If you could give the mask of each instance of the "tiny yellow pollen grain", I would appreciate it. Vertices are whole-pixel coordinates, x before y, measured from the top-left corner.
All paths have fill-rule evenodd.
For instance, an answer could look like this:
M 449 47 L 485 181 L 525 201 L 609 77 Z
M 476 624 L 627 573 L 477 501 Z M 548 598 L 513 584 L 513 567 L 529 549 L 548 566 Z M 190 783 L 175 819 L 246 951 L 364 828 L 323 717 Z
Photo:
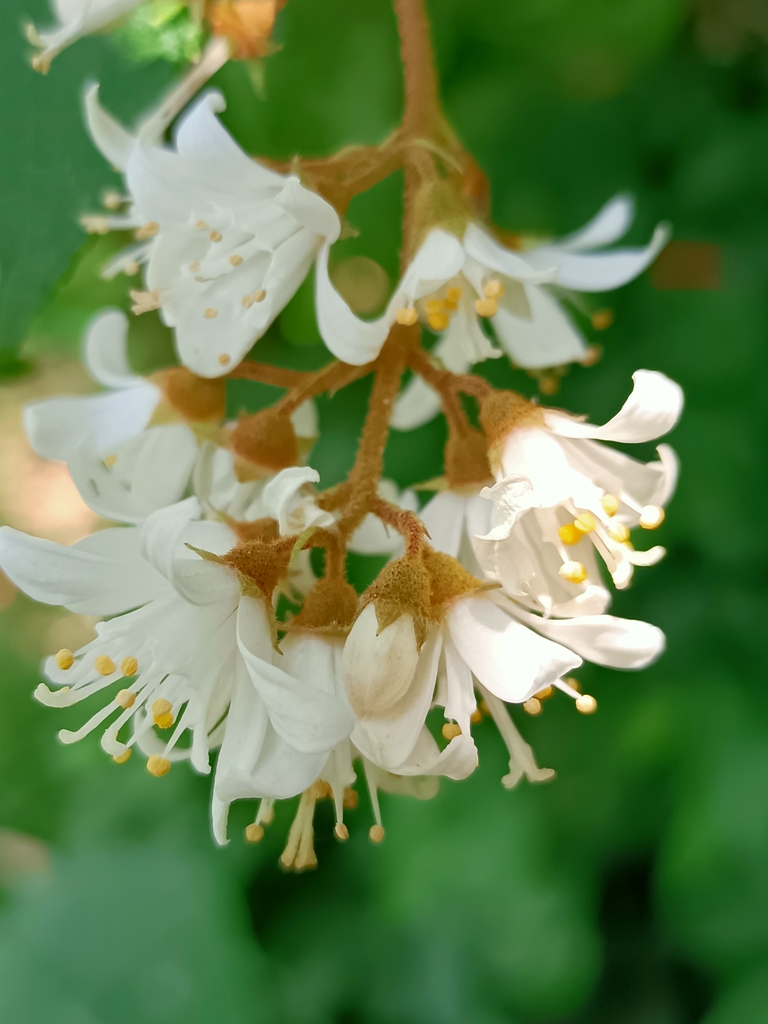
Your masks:
M 591 320 L 593 328 L 597 330 L 604 330 L 609 328 L 614 322 L 614 313 L 612 309 L 608 308 L 593 312 Z
M 643 529 L 650 530 L 656 529 L 664 522 L 665 516 L 665 512 L 663 508 L 653 505 L 647 505 L 641 509 L 639 524 Z
M 151 707 L 152 712 L 155 717 L 164 715 L 172 711 L 173 704 L 165 698 L 158 698 L 153 703 Z
M 531 716 L 536 716 L 542 713 L 543 708 L 539 699 L 534 696 L 525 701 L 522 706 L 524 711 Z
M 579 713 L 587 715 L 592 714 L 597 710 L 597 701 L 593 696 L 586 694 L 576 698 L 575 705 Z
M 103 459 L 103 464 L 108 468 L 110 468 L 116 464 L 118 460 L 118 454 L 110 454 Z
M 338 840 L 343 842 L 349 839 L 349 832 L 347 826 L 343 822 L 339 822 L 335 825 L 334 834 Z
M 108 676 L 116 671 L 116 667 L 111 658 L 105 655 L 102 655 L 95 658 L 94 663 L 94 667 L 99 674 L 103 676 Z
M 460 735 L 462 731 L 460 726 L 456 723 L 448 723 L 443 724 L 441 731 L 444 738 L 449 741 Z
M 614 516 L 620 507 L 620 501 L 615 495 L 607 493 L 600 498 L 600 503 L 603 509 L 608 516 Z
M 231 362 L 231 358 L 227 353 L 223 353 L 218 356 L 218 361 L 220 365 L 225 366 L 229 365 Z
M 437 332 L 445 330 L 449 326 L 450 320 L 448 314 L 443 312 L 441 312 L 428 314 L 427 321 L 429 326 L 432 330 Z
M 611 539 L 619 543 L 625 543 L 629 540 L 630 534 L 629 528 L 623 523 L 619 522 L 615 522 L 610 525 L 608 532 Z
M 430 299 L 425 302 L 425 308 L 428 314 L 433 314 L 442 312 L 444 308 L 444 303 L 442 299 Z
M 245 828 L 244 832 L 246 841 L 250 843 L 259 843 L 264 838 L 265 832 L 264 828 L 260 824 L 252 823 Z
M 209 237 L 212 242 L 217 243 L 222 241 L 222 234 L 216 230 L 210 231 Z
M 198 230 L 207 230 L 209 225 L 204 220 L 200 220 L 196 222 L 195 227 Z
M 385 836 L 385 831 L 382 825 L 374 824 L 369 831 L 369 837 L 373 843 L 378 843 L 382 842 Z
M 243 257 L 237 254 L 233 254 L 235 255 L 230 256 L 229 259 L 230 264 L 235 267 L 242 265 L 243 261 Z
M 487 299 L 497 299 L 502 297 L 504 293 L 504 288 L 502 282 L 497 279 L 492 279 L 486 283 L 483 290 L 484 294 Z
M 540 701 L 546 700 L 552 696 L 554 692 L 554 687 L 551 685 L 549 685 L 542 690 L 537 692 L 534 696 Z
M 169 760 L 159 755 L 151 755 L 147 761 L 146 766 L 149 773 L 156 777 L 161 777 L 165 775 L 169 772 L 171 765 Z
M 138 660 L 132 656 L 127 656 L 122 661 L 120 667 L 121 671 L 125 677 L 128 677 L 136 675 L 138 668 Z
M 71 668 L 74 662 L 74 657 L 72 651 L 66 648 L 60 650 L 55 656 L 55 660 L 57 665 L 60 670 L 65 671 Z
M 559 527 L 558 532 L 560 539 L 565 545 L 573 545 L 579 543 L 583 538 L 583 534 L 572 522 Z
M 205 309 L 203 316 L 207 319 L 215 319 L 218 315 L 218 310 L 211 307 Z
M 125 709 L 132 707 L 136 699 L 136 694 L 128 689 L 122 689 L 115 695 L 115 702 Z
M 398 323 L 404 326 L 412 326 L 417 322 L 418 318 L 417 310 L 413 307 L 401 307 L 396 314 L 396 319 Z
M 562 564 L 558 572 L 562 578 L 571 583 L 578 584 L 584 582 L 587 577 L 587 572 L 583 564 L 577 561 L 568 561 Z
M 595 528 L 597 524 L 593 515 L 588 512 L 583 512 L 576 517 L 573 524 L 576 529 L 582 533 L 585 534 L 592 532 Z
M 476 708 L 472 713 L 470 717 L 470 722 L 473 724 L 477 724 L 483 720 L 483 714 L 480 708 Z
M 490 317 L 495 315 L 498 311 L 498 301 L 494 298 L 484 298 L 476 300 L 475 305 L 476 314 L 481 317 Z
M 461 297 L 462 293 L 462 288 L 458 286 L 449 286 L 446 290 L 446 294 L 445 296 L 446 302 L 457 303 Z
M 132 755 L 132 748 L 128 747 L 126 750 L 119 754 L 113 755 L 113 761 L 118 764 L 123 764 L 127 762 Z

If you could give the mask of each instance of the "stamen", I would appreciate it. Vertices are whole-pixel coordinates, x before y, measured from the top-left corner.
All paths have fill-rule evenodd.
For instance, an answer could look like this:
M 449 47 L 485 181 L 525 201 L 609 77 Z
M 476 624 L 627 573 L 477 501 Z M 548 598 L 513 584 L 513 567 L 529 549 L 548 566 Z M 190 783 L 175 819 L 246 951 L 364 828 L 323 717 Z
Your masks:
M 620 506 L 620 501 L 615 495 L 607 493 L 601 497 L 600 502 L 606 514 L 611 517 L 615 515 Z
M 220 365 L 225 366 L 229 365 L 231 362 L 231 358 L 227 353 L 223 353 L 218 356 L 218 361 Z
M 444 312 L 436 312 L 434 313 L 429 313 L 427 319 L 428 324 L 431 329 L 436 332 L 440 332 L 448 328 L 450 321 L 448 313 Z
M 154 723 L 160 728 L 164 729 L 168 728 L 174 723 L 173 706 L 166 698 L 159 698 L 153 702 L 151 709 Z
M 260 824 L 252 823 L 247 826 L 245 830 L 245 837 L 247 842 L 252 843 L 259 843 L 264 838 L 265 832 L 264 828 Z
M 68 649 L 61 649 L 55 656 L 55 660 L 57 665 L 60 670 L 65 671 L 71 668 L 74 662 L 74 657 L 72 651 Z
M 476 314 L 481 317 L 493 317 L 498 311 L 498 301 L 494 298 L 485 298 L 476 300 L 475 305 Z
M 314 849 L 314 841 L 313 819 L 316 800 L 316 789 L 314 784 L 302 793 L 298 809 L 290 830 L 286 846 L 280 858 L 280 862 L 283 868 L 287 870 L 303 871 L 317 866 L 317 860 Z
M 663 508 L 653 505 L 647 505 L 642 508 L 640 515 L 639 524 L 643 529 L 650 530 L 656 529 L 664 522 L 665 516 L 665 512 Z
M 576 709 L 582 714 L 589 715 L 594 713 L 597 709 L 597 701 L 593 696 L 586 694 L 577 698 L 575 702 Z
M 611 524 L 608 530 L 609 536 L 615 541 L 619 543 L 625 543 L 629 540 L 630 534 L 629 528 L 623 523 L 617 522 Z
M 443 312 L 444 308 L 444 302 L 440 299 L 433 299 L 425 301 L 425 307 L 428 314 L 435 314 Z
M 94 663 L 94 667 L 99 674 L 103 676 L 107 676 L 110 675 L 116 671 L 116 667 L 111 658 L 105 655 L 102 655 L 95 658 Z
M 113 211 L 118 210 L 122 206 L 123 200 L 120 194 L 115 192 L 106 192 L 102 198 L 102 202 L 105 208 Z
M 256 818 L 256 824 L 261 824 L 268 825 L 272 823 L 274 819 L 274 799 L 268 798 L 262 798 Z
M 127 762 L 132 755 L 132 748 L 129 747 L 121 753 L 112 756 L 113 761 L 118 764 L 123 764 Z
M 125 709 L 132 707 L 136 699 L 136 694 L 128 689 L 121 689 L 114 698 L 116 703 Z
M 577 584 L 584 582 L 587 577 L 587 572 L 583 564 L 577 561 L 568 561 L 562 564 L 558 572 L 562 578 L 572 583 Z
M 134 303 L 132 307 L 132 312 L 137 315 L 157 309 L 161 306 L 160 293 L 159 289 L 154 289 L 150 291 L 144 291 L 134 290 L 130 291 L 130 296 Z
M 151 755 L 147 761 L 146 768 L 149 773 L 156 777 L 161 777 L 165 775 L 169 772 L 171 765 L 171 761 L 159 755 Z
M 134 260 L 129 260 L 125 265 L 123 269 L 123 273 L 127 276 L 132 277 L 139 273 L 140 267 L 139 263 Z
M 348 840 L 349 836 L 349 832 L 347 826 L 342 822 L 338 822 L 334 828 L 334 833 L 339 841 L 344 841 Z
M 587 534 L 594 530 L 597 524 L 593 515 L 588 512 L 583 512 L 576 517 L 573 524 L 575 528 L 583 534 Z
M 509 765 L 510 773 L 502 778 L 502 783 L 506 789 L 514 788 L 524 775 L 531 782 L 544 782 L 554 777 L 555 773 L 552 769 L 538 767 L 532 748 L 525 742 L 515 726 L 504 703 L 497 697 L 481 686 L 479 691 L 484 694 L 484 701 L 506 745 L 510 756 Z
M 203 314 L 206 319 L 215 319 L 218 315 L 218 310 L 212 307 L 207 307 Z
M 460 726 L 456 723 L 445 723 L 442 727 L 441 731 L 444 738 L 449 741 L 460 735 L 462 731 Z
M 534 695 L 540 701 L 548 699 L 553 695 L 554 691 L 554 687 L 550 685 L 539 691 Z
M 577 529 L 574 523 L 570 523 L 559 527 L 558 534 L 564 545 L 574 545 L 580 542 L 583 538 L 583 533 Z
M 243 257 L 237 254 L 233 254 L 235 255 L 230 256 L 229 259 L 230 264 L 235 267 L 242 265 L 243 261 Z
M 155 221 L 151 221 L 136 230 L 133 236 L 138 240 L 145 240 L 156 236 L 159 232 L 159 224 Z
M 483 290 L 486 298 L 496 300 L 502 297 L 504 293 L 504 287 L 501 281 L 497 279 L 492 279 L 486 283 Z
M 223 237 L 220 232 L 214 230 L 209 233 L 210 242 L 216 243 L 221 242 Z
M 110 454 L 103 459 L 103 463 L 105 467 L 110 468 L 116 464 L 118 460 L 118 454 Z
M 477 707 L 472 713 L 470 717 L 470 722 L 473 724 L 477 724 L 483 720 L 483 715 L 482 711 Z
M 449 286 L 446 290 L 446 295 L 445 297 L 446 303 L 457 303 L 461 297 L 462 293 L 462 288 L 458 286 Z
M 125 677 L 130 677 L 136 675 L 138 670 L 138 660 L 132 656 L 127 656 L 122 660 L 120 668 Z
M 593 328 L 597 330 L 604 330 L 609 328 L 613 324 L 615 317 L 612 309 L 609 308 L 597 311 L 592 314 L 591 320 Z
M 382 825 L 376 824 L 369 829 L 369 837 L 371 841 L 377 844 L 381 843 L 385 837 L 385 831 Z
M 535 695 L 523 703 L 522 708 L 528 714 L 534 717 L 542 713 L 543 708 L 539 699 Z
M 397 323 L 406 326 L 411 326 L 417 323 L 418 319 L 418 314 L 415 307 L 401 307 L 396 314 Z
M 350 787 L 345 787 L 343 795 L 343 808 L 349 810 L 353 810 L 357 808 L 359 800 L 359 795 L 356 790 L 355 790 Z
M 84 215 L 80 217 L 80 224 L 88 234 L 93 234 L 106 235 L 110 230 L 110 223 L 108 217 L 101 215 Z

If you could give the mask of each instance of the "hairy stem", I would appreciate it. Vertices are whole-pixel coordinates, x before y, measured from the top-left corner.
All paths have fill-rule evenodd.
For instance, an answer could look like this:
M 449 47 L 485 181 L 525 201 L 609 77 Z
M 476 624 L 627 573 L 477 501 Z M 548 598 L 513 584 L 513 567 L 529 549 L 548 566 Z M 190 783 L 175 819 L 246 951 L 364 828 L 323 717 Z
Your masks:
M 375 364 L 368 364 L 357 366 L 335 361 L 327 366 L 313 373 L 302 374 L 303 379 L 286 394 L 273 408 L 277 411 L 290 414 L 311 397 L 327 392 L 333 392 L 349 384 L 372 371 Z

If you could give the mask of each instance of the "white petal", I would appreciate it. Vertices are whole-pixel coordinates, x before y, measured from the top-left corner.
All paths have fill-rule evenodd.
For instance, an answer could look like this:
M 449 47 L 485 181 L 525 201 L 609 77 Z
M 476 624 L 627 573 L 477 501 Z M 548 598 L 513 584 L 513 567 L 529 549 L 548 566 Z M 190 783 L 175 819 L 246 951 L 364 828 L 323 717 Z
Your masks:
M 484 266 L 514 280 L 540 283 L 554 280 L 554 273 L 538 266 L 534 267 L 527 260 L 527 256 L 521 256 L 506 248 L 476 224 L 470 222 L 464 236 L 464 247 L 468 255 Z
M 458 556 L 465 527 L 467 504 L 467 497 L 447 489 L 435 495 L 421 511 L 420 516 L 428 531 L 432 547 L 455 558 Z
M 638 669 L 646 667 L 663 653 L 665 646 L 665 636 L 658 627 L 640 620 L 623 619 L 608 615 L 586 615 L 568 619 L 544 619 L 518 610 L 514 613 L 525 623 L 552 640 L 569 648 L 586 660 L 600 665 L 622 669 Z
M 123 172 L 127 169 L 129 157 L 135 143 L 135 137 L 106 112 L 99 102 L 99 84 L 93 84 L 86 89 L 84 96 L 86 123 L 93 142 L 96 147 L 112 166 Z
M 634 389 L 620 411 L 609 421 L 601 427 L 581 422 L 550 410 L 545 411 L 545 420 L 550 429 L 561 436 L 576 438 L 592 438 L 601 440 L 632 443 L 653 440 L 669 432 L 676 424 L 682 412 L 683 404 L 683 393 L 680 386 L 658 371 L 637 370 L 633 375 Z
M 168 584 L 139 554 L 139 530 L 115 528 L 101 531 L 69 547 L 26 535 L 8 527 L 1 527 L 0 532 L 0 566 L 13 582 L 33 599 L 48 604 L 63 605 L 72 611 L 94 615 L 114 615 L 138 606 L 168 593 Z
M 530 258 L 542 267 L 557 266 L 556 283 L 562 287 L 584 292 L 599 292 L 610 291 L 622 286 L 637 277 L 654 261 L 659 253 L 668 243 L 671 232 L 668 225 L 660 225 L 655 231 L 649 244 L 642 248 L 629 248 L 612 250 L 607 252 L 582 254 L 562 251 L 557 246 L 543 247 L 531 253 Z
M 557 241 L 554 245 L 560 249 L 572 251 L 588 250 L 611 244 L 625 235 L 635 218 L 635 204 L 633 196 L 626 193 L 619 193 L 607 202 L 587 224 L 575 232 Z
M 178 554 L 178 550 L 190 522 L 200 518 L 202 512 L 198 500 L 193 496 L 176 504 L 159 510 L 148 517 L 141 528 L 141 553 L 157 570 L 171 582 L 173 578 L 174 561 Z
M 457 601 L 449 611 L 446 619 L 452 640 L 458 652 L 481 683 L 504 701 L 523 702 L 539 690 L 551 684 L 580 665 L 581 659 L 565 648 L 541 637 L 512 619 L 500 608 L 484 597 L 479 596 Z
M 581 360 L 586 352 L 586 343 L 575 326 L 556 300 L 545 289 L 533 284 L 522 284 L 530 315 L 519 315 L 524 311 L 512 306 L 511 297 L 506 296 L 499 302 L 498 311 L 491 319 L 499 342 L 516 364 L 523 368 L 544 368 Z
M 390 428 L 400 431 L 409 431 L 419 427 L 435 418 L 441 412 L 441 400 L 439 394 L 419 376 L 414 374 L 396 398 L 390 420 Z
M 297 221 L 331 244 L 338 239 L 341 225 L 338 215 L 331 205 L 320 196 L 303 187 L 297 177 L 292 175 L 288 178 L 283 189 L 275 198 L 276 203 L 295 217 Z
M 456 780 L 464 779 L 474 771 L 478 763 L 478 755 L 476 746 L 469 733 L 464 733 L 456 737 L 441 751 L 428 729 L 424 727 L 407 759 L 396 768 L 396 774 L 402 776 L 443 776 Z M 428 790 L 422 798 L 433 795 Z
M 291 416 L 291 421 L 295 432 L 298 437 L 310 439 L 318 437 L 319 433 L 319 421 L 317 407 L 313 399 L 309 399 L 298 407 Z
M 343 656 L 343 668 L 346 688 L 352 707 L 359 718 L 380 717 L 398 706 L 398 702 L 408 696 L 419 661 L 412 616 L 405 613 L 379 633 L 375 605 L 369 604 L 358 616 L 346 641 Z
M 132 372 L 128 359 L 127 345 L 128 329 L 128 319 L 121 310 L 110 309 L 101 312 L 91 320 L 87 328 L 84 341 L 84 361 L 89 372 L 96 381 L 106 387 L 120 389 L 145 384 L 144 378 Z
M 328 269 L 330 246 L 327 242 L 321 250 L 316 261 L 315 294 L 317 324 L 319 332 L 328 348 L 338 359 L 353 365 L 363 365 L 376 358 L 389 332 L 391 321 L 388 315 L 378 320 L 368 322 L 358 319 L 332 284 Z
M 311 493 L 305 493 L 308 485 L 319 481 L 319 473 L 310 467 L 297 466 L 288 468 L 281 471 L 266 484 L 261 496 L 263 515 L 277 520 L 281 534 L 288 535 L 301 532 L 311 526 L 326 527 L 333 524 L 334 518 L 331 514 L 318 508 Z

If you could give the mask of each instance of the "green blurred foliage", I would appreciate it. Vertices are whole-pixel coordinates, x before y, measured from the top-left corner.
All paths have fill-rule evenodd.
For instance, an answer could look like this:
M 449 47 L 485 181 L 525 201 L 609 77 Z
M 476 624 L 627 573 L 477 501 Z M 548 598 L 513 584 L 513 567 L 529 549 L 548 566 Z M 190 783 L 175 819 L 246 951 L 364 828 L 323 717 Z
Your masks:
M 384 797 L 386 843 L 369 845 L 367 799 L 349 817 L 350 843 L 335 845 L 329 808 L 320 806 L 316 824 L 319 871 L 302 877 L 284 876 L 275 867 L 293 807 L 281 806 L 262 846 L 248 849 L 240 839 L 250 808 L 233 810 L 230 847 L 214 850 L 206 827 L 209 782 L 177 766 L 164 780 L 151 779 L 136 760 L 120 768 L 104 758 L 94 738 L 63 748 L 54 735 L 86 713 L 50 711 L 31 702 L 42 636 L 53 615 L 19 598 L 0 618 L 5 639 L 0 690 L 0 825 L 42 838 L 55 854 L 52 874 L 7 890 L 0 914 L 0 1018 L 18 1024 L 242 1021 L 399 1024 L 595 1024 L 758 1024 L 768 1016 L 768 740 L 764 656 L 766 533 L 759 511 L 766 475 L 765 328 L 768 311 L 768 53 L 759 43 L 726 65 L 697 50 L 680 0 L 436 0 L 431 4 L 444 97 L 450 117 L 492 180 L 494 218 L 505 228 L 560 233 L 579 227 L 611 194 L 628 188 L 638 196 L 637 242 L 662 218 L 674 222 L 677 237 L 717 244 L 723 256 L 723 288 L 712 292 L 656 292 L 647 277 L 599 302 L 616 310 L 615 327 L 592 337 L 607 349 L 597 368 L 569 370 L 556 403 L 599 419 L 616 411 L 638 366 L 662 370 L 683 383 L 688 408 L 672 440 L 683 461 L 679 492 L 659 536 L 670 555 L 614 601 L 618 614 L 647 618 L 665 628 L 669 651 L 655 667 L 637 676 L 587 667 L 579 678 L 601 703 L 598 715 L 581 719 L 566 699 L 549 701 L 540 719 L 517 718 L 542 763 L 557 768 L 558 778 L 547 786 L 502 790 L 505 754 L 489 722 L 477 727 L 482 767 L 468 782 L 445 785 L 432 803 Z M 14 0 L 1 10 L 4 172 L 0 343 L 11 354 L 36 316 L 25 353 L 75 352 L 85 321 L 102 304 L 127 307 L 127 279 L 98 280 L 114 239 L 83 240 L 75 219 L 117 180 L 89 146 L 77 104 L 83 80 L 101 77 L 105 104 L 130 123 L 169 78 L 166 65 L 131 66 L 109 39 L 86 40 L 57 59 L 47 82 L 28 71 L 16 25 L 25 14 L 42 19 L 42 3 Z M 216 77 L 230 104 L 223 119 L 244 147 L 269 156 L 319 155 L 353 142 L 376 143 L 396 126 L 401 99 L 395 26 L 388 0 L 291 0 L 277 22 L 278 51 L 265 62 L 263 95 L 256 95 L 246 66 L 231 64 Z M 367 254 L 397 279 L 400 181 L 395 176 L 352 203 L 347 220 L 358 233 L 335 246 L 334 257 Z M 311 457 L 325 486 L 342 479 L 352 461 L 369 385 L 364 381 L 319 402 L 322 435 Z M 327 359 L 312 321 L 309 281 L 256 348 L 256 358 L 304 370 Z M 439 420 L 410 435 L 392 434 L 385 472 L 404 486 L 438 475 L 444 428 Z M 173 360 L 169 334 L 153 313 L 131 321 L 132 360 L 144 373 Z M 278 392 L 234 381 L 228 395 L 230 413 L 269 405 Z M 480 372 L 532 394 L 535 381 L 497 361 Z M 378 566 L 361 557 L 349 561 L 355 582 L 364 586 Z

